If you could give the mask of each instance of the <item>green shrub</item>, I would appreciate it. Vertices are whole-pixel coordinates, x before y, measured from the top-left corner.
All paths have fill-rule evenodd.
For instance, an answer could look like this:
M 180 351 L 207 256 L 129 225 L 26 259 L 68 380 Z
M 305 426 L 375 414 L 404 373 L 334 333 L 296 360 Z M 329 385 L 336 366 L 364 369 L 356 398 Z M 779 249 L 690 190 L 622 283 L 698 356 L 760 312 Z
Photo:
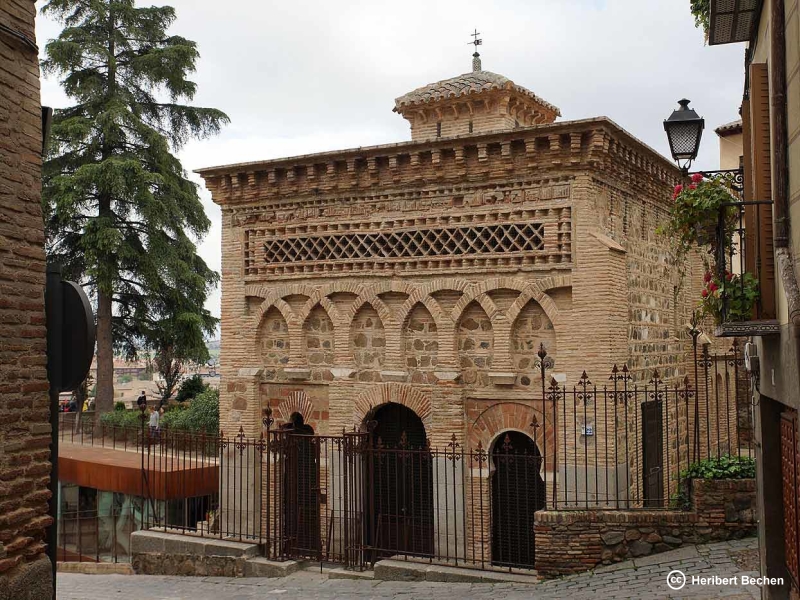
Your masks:
M 187 407 L 176 405 L 164 414 L 161 420 L 161 426 L 167 429 L 195 433 L 204 433 L 217 436 L 219 428 L 219 391 L 207 388 L 196 396 Z
M 114 411 L 123 411 L 127 410 L 125 403 L 121 401 L 117 401 L 114 405 Z
M 755 459 L 747 457 L 724 455 L 718 458 L 710 458 L 693 464 L 687 469 L 681 472 L 681 478 L 714 479 L 740 479 L 755 478 L 755 470 L 756 468 Z
M 118 407 L 122 402 L 116 403 L 114 411 L 102 414 L 100 418 L 101 424 L 110 427 L 133 428 L 137 428 L 141 427 L 141 422 L 140 418 L 141 412 L 138 410 L 128 410 L 124 408 L 120 409 Z
M 208 389 L 208 386 L 203 381 L 201 376 L 196 374 L 182 382 L 176 397 L 175 401 L 179 403 L 194 399 L 194 398 Z

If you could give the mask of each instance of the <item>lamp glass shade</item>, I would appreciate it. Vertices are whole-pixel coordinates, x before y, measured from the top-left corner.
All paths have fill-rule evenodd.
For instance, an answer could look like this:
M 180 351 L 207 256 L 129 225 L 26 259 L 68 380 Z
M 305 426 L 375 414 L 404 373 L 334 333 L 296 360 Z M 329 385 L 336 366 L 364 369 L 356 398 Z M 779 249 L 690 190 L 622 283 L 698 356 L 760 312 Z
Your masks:
M 664 127 L 667 134 L 672 156 L 675 161 L 692 161 L 697 157 L 705 124 L 704 119 L 697 115 L 695 111 L 689 107 L 689 100 L 684 99 L 679 102 L 680 106 L 664 123 Z

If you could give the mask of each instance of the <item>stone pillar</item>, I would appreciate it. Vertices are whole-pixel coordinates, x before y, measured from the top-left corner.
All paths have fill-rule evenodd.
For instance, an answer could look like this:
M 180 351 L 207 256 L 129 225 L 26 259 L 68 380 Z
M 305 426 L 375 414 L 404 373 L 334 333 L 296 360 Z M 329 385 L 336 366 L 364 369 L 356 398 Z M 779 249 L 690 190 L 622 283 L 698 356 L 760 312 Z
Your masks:
M 241 429 L 245 436 L 252 438 L 258 438 L 261 433 L 261 409 L 260 386 L 263 368 L 244 368 L 239 370 L 235 377 L 229 377 L 225 386 L 229 401 L 229 410 L 220 412 L 220 429 L 228 438 L 238 434 Z
M 266 453 L 261 453 L 258 445 L 262 430 L 260 388 L 262 368 L 245 368 L 239 370 L 237 376 L 228 380 L 226 387 L 231 401 L 230 410 L 225 414 L 221 413 L 221 431 L 224 437 L 220 465 L 220 521 L 224 537 L 249 538 L 260 536 L 263 529 L 263 517 L 261 509 L 263 463 L 267 458 Z
M 436 455 L 433 464 L 434 529 L 434 550 L 436 556 L 465 559 L 465 549 L 468 541 L 466 532 L 465 509 L 464 463 L 459 448 L 454 455 L 449 449 Z

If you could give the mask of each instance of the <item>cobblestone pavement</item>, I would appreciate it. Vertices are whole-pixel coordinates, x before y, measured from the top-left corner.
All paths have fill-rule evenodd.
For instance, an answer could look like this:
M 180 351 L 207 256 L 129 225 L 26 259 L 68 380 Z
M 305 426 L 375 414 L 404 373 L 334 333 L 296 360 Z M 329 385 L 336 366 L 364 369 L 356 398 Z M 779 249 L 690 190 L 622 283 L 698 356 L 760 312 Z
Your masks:
M 280 579 L 243 579 L 141 576 L 114 576 L 59 574 L 59 600 L 239 600 L 274 598 L 281 600 L 345 599 L 412 600 L 417 599 L 454 600 L 477 599 L 528 600 L 565 599 L 574 600 L 615 598 L 724 598 L 740 600 L 751 600 L 761 598 L 758 587 L 741 585 L 741 574 L 756 576 L 755 572 L 744 572 L 736 566 L 736 559 L 758 547 L 755 538 L 738 541 L 687 547 L 670 552 L 598 569 L 594 572 L 529 585 L 508 583 L 488 584 L 372 581 L 328 579 L 326 575 L 305 571 Z M 739 577 L 739 585 L 715 586 L 691 585 L 691 576 Z M 681 569 L 690 581 L 681 589 L 675 592 L 667 587 L 667 574 L 674 569 Z

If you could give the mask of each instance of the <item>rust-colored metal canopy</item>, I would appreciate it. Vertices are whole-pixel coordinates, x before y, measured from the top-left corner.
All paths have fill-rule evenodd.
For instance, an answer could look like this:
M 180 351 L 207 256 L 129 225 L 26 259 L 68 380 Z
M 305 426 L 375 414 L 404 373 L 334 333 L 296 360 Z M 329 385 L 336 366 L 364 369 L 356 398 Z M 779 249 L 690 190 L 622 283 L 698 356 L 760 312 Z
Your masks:
M 758 22 L 761 8 L 761 0 L 710 0 L 710 12 L 709 45 L 718 45 L 750 41 Z

